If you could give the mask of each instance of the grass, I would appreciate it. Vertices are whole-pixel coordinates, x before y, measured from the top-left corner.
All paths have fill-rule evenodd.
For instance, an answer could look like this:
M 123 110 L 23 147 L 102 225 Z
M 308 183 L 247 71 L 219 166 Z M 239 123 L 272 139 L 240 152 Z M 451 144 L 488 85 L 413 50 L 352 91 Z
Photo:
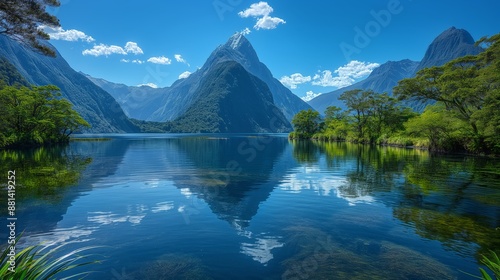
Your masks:
M 464 272 L 464 273 L 477 279 L 488 280 L 500 280 L 500 260 L 498 256 L 495 252 L 490 250 L 490 252 L 491 256 L 489 257 L 485 255 L 482 255 L 481 264 L 485 265 L 493 274 L 496 278 L 492 278 L 490 274 L 484 269 L 483 268 L 479 268 L 479 270 L 481 274 L 481 276 L 472 275 L 472 274 Z
M 35 279 L 39 280 L 54 279 L 70 279 L 78 277 L 83 277 L 91 272 L 85 272 L 79 273 L 63 278 L 59 277 L 62 272 L 66 272 L 79 267 L 92 264 L 99 263 L 99 261 L 89 261 L 90 254 L 80 254 L 96 247 L 86 247 L 74 250 L 59 257 L 54 256 L 61 252 L 64 245 L 55 246 L 47 246 L 37 245 L 35 246 L 30 246 L 20 251 L 15 254 L 15 268 L 13 273 L 10 269 L 10 256 L 8 255 L 10 251 L 10 246 L 7 246 L 0 257 L 0 271 L 1 279 L 6 280 L 27 280 Z

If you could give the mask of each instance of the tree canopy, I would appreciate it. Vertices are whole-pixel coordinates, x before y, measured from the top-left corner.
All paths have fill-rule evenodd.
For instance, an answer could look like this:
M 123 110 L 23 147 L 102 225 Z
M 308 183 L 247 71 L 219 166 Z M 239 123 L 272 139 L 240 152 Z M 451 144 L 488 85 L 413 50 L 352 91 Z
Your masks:
M 443 103 L 450 115 L 466 123 L 468 128 L 464 134 L 465 144 L 469 150 L 480 152 L 500 151 L 500 116 L 498 108 L 500 108 L 500 33 L 489 38 L 484 38 L 477 42 L 487 47 L 485 51 L 475 56 L 466 56 L 453 60 L 442 66 L 423 69 L 418 72 L 416 77 L 402 80 L 394 90 L 396 95 L 402 100 L 407 100 L 411 99 L 426 102 L 430 101 Z
M 36 50 L 46 55 L 55 56 L 55 51 L 46 45 L 40 42 L 40 40 L 49 40 L 49 35 L 39 28 L 42 25 L 53 27 L 60 27 L 59 20 L 53 15 L 49 14 L 46 10 L 46 6 L 56 7 L 60 6 L 59 0 L 2 0 L 0 3 L 0 34 L 7 35 L 17 40 L 25 43 Z
M 68 142 L 70 134 L 82 127 L 88 127 L 90 126 L 77 112 L 72 109 L 72 105 L 67 99 L 60 99 L 61 94 L 56 86 L 20 87 L 7 86 L 0 89 L 0 125 L 0 147 L 23 146 L 33 146 L 47 144 Z

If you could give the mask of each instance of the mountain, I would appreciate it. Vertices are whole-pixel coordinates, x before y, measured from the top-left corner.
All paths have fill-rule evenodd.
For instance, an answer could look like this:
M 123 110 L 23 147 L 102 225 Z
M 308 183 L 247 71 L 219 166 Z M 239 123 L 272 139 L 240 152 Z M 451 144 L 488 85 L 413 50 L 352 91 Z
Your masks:
M 273 95 L 275 105 L 280 109 L 288 120 L 291 120 L 295 114 L 302 110 L 312 109 L 309 105 L 293 93 L 278 80 L 274 78 L 270 70 L 259 59 L 251 43 L 240 33 L 236 33 L 223 45 L 218 47 L 211 55 L 206 62 L 209 64 L 214 64 L 222 61 L 233 60 L 241 64 L 246 70 L 266 83 L 271 91 Z
M 298 111 L 312 108 L 279 82 L 265 65 L 261 63 L 255 51 L 249 41 L 242 34 L 236 33 L 225 44 L 218 47 L 214 50 L 201 68 L 186 78 L 177 80 L 171 87 L 155 89 L 144 87 L 130 87 L 126 88 L 121 85 L 108 82 L 94 78 L 89 78 L 95 83 L 113 95 L 117 101 L 121 104 L 128 116 L 142 120 L 155 121 L 171 121 L 181 116 L 194 103 L 203 79 L 211 69 L 219 63 L 229 61 L 235 61 L 242 65 L 245 70 L 265 82 L 269 88 L 273 96 L 274 103 L 285 116 L 290 121 Z
M 292 130 L 290 124 L 282 113 L 274 104 L 272 94 L 265 83 L 245 70 L 240 64 L 234 61 L 226 61 L 218 63 L 208 71 L 202 80 L 198 89 L 194 94 L 197 98 L 187 111 L 174 121 L 172 127 L 172 132 L 201 132 L 222 133 L 229 132 L 233 133 L 244 132 L 288 132 Z
M 392 89 L 402 79 L 411 77 L 419 63 L 417 62 L 406 59 L 407 60 L 395 61 L 390 61 L 383 64 L 374 70 L 366 79 L 352 85 L 327 93 L 320 95 L 308 102 L 312 107 L 320 113 L 324 113 L 328 106 L 336 106 L 345 109 L 345 104 L 337 98 L 344 92 L 355 89 L 362 89 L 366 90 L 370 89 L 376 92 L 381 93 L 385 92 L 392 93 Z
M 377 68 L 364 80 L 350 86 L 320 95 L 307 103 L 322 114 L 328 106 L 335 106 L 345 108 L 344 103 L 337 98 L 344 92 L 353 89 L 372 90 L 379 93 L 387 92 L 392 94 L 392 89 L 397 85 L 399 80 L 406 78 L 414 77 L 418 71 L 424 68 L 435 66 L 440 66 L 454 59 L 467 55 L 475 55 L 481 52 L 483 49 L 474 45 L 475 42 L 470 33 L 463 29 L 458 29 L 452 27 L 438 35 L 429 46 L 423 58 L 420 62 L 405 60 L 394 62 L 390 61 Z M 422 111 L 426 104 L 408 103 L 409 106 L 418 111 Z
M 51 84 L 55 85 L 61 89 L 62 96 L 67 99 L 73 104 L 75 109 L 92 127 L 84 132 L 100 133 L 111 132 L 134 132 L 138 129 L 132 124 L 124 113 L 120 106 L 111 95 L 93 83 L 81 74 L 73 70 L 60 54 L 56 50 L 56 57 L 48 57 L 38 53 L 11 39 L 6 36 L 0 36 L 0 57 L 4 58 L 15 67 L 20 74 L 29 84 L 39 85 L 46 85 Z
M 457 29 L 452 27 L 440 34 L 429 46 L 421 62 L 415 70 L 415 73 L 424 68 L 435 66 L 440 66 L 456 58 L 468 55 L 477 55 L 484 50 L 480 47 L 475 45 L 475 41 L 469 32 L 463 29 Z
M 158 109 L 160 101 L 164 94 L 168 94 L 170 88 L 153 88 L 149 86 L 129 86 L 122 84 L 113 83 L 100 78 L 96 78 L 82 73 L 84 75 L 95 84 L 110 94 L 120 105 L 127 116 L 131 118 L 142 120 L 147 120 L 154 111 Z

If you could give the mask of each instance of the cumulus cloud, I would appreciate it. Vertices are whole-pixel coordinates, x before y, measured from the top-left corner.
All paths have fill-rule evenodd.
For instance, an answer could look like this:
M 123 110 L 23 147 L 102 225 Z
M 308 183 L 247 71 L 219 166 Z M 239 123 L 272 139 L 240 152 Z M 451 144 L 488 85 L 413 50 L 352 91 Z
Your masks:
M 81 40 L 82 41 L 91 42 L 95 41 L 95 39 L 81 31 L 73 29 L 68 30 L 64 30 L 62 27 L 58 27 L 54 28 L 42 25 L 38 28 L 41 29 L 49 35 L 52 40 L 75 41 Z
M 152 83 L 147 83 L 143 84 L 136 85 L 139 87 L 147 86 L 153 88 L 158 88 L 158 86 L 156 84 Z
M 307 93 L 306 91 L 306 96 L 300 98 L 304 101 L 307 102 L 322 94 L 323 93 L 315 93 L 312 91 L 308 91 Z
M 143 50 L 139 47 L 137 43 L 128 41 L 125 46 L 125 51 L 128 53 L 132 53 L 137 55 L 138 54 L 143 54 Z
M 280 81 L 283 85 L 287 86 L 292 89 L 296 89 L 297 87 L 297 85 L 303 84 L 311 81 L 311 76 L 303 76 L 303 75 L 299 73 L 296 73 L 289 76 L 285 76 L 281 77 Z
M 273 12 L 273 8 L 266 2 L 262 2 L 251 4 L 249 8 L 243 11 L 241 11 L 237 14 L 241 17 L 244 18 L 252 17 L 257 18 L 257 21 L 253 28 L 257 30 L 262 29 L 274 29 L 280 24 L 284 24 L 287 22 L 280 18 L 276 17 L 272 17 L 269 15 Z
M 106 45 L 104 44 L 94 45 L 92 49 L 87 49 L 82 52 L 83 55 L 102 56 L 102 55 L 107 56 L 111 55 L 112 54 L 127 55 L 129 53 L 136 54 L 143 54 L 143 52 L 141 48 L 134 42 L 127 42 L 125 46 L 126 47 L 122 47 L 114 45 Z M 126 62 L 123 59 L 122 62 Z
M 362 62 L 354 60 L 345 65 L 340 67 L 333 72 L 329 70 L 322 71 L 314 76 L 312 84 L 319 86 L 328 87 L 330 86 L 340 88 L 348 86 L 353 84 L 357 79 L 362 78 L 369 75 L 374 69 L 380 66 L 378 63 L 374 63 Z
M 161 57 L 152 57 L 147 60 L 147 62 L 154 63 L 154 64 L 169 65 L 171 64 L 172 60 L 164 56 L 159 56 Z
M 179 79 L 184 79 L 190 76 L 192 73 L 188 71 L 184 71 L 186 72 L 181 73 L 178 78 Z
M 101 56 L 103 55 L 108 56 L 112 54 L 115 54 L 126 55 L 127 53 L 122 47 L 114 45 L 106 45 L 102 43 L 98 45 L 94 45 L 92 49 L 87 49 L 82 52 L 83 55 Z
M 275 29 L 281 22 L 282 24 L 286 23 L 283 19 L 276 17 L 265 16 L 263 17 L 258 19 L 256 25 L 255 23 L 254 29 L 258 30 L 261 29 Z
M 244 18 L 251 17 L 257 17 L 269 15 L 273 10 L 273 8 L 266 2 L 262 2 L 251 4 L 249 8 L 244 11 L 239 12 L 238 14 L 239 16 Z

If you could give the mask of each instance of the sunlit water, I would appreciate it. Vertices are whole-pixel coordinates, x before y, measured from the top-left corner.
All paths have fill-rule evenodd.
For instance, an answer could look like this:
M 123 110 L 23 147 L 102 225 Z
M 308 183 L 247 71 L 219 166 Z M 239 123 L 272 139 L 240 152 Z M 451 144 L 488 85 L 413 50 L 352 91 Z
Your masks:
M 426 152 L 417 150 L 366 146 L 342 143 L 289 142 L 285 135 L 136 135 L 102 135 L 111 141 L 73 141 L 67 148 L 26 153 L 1 152 L 2 170 L 15 169 L 18 176 L 17 223 L 19 232 L 25 230 L 21 246 L 50 242 L 66 244 L 62 253 L 84 246 L 103 246 L 88 251 L 103 262 L 74 271 L 94 270 L 86 279 L 441 279 L 471 279 L 464 272 L 478 274 L 478 258 L 489 249 L 498 251 L 500 244 L 500 166 L 499 160 L 459 156 L 431 156 Z M 45 191 L 40 189 L 51 184 L 70 185 Z M 23 181 L 36 185 L 35 189 L 23 190 Z M 1 239 L 7 241 L 7 232 L 2 228 Z M 6 221 L 6 207 L 2 206 L 2 220 Z

